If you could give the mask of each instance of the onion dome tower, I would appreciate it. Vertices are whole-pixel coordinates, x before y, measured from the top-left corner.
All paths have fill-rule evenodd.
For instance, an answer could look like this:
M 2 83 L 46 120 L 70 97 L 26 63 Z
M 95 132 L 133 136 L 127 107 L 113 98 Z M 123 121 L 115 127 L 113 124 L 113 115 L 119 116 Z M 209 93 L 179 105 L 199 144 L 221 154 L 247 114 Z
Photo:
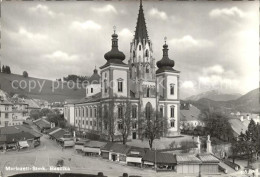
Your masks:
M 98 71 L 95 66 L 95 70 L 94 68 L 92 76 L 88 79 L 89 83 L 93 84 L 92 83 L 98 84 L 99 82 L 100 84 L 100 74 L 99 76 Z
M 123 52 L 119 51 L 118 46 L 118 36 L 115 31 L 115 25 L 114 28 L 114 33 L 112 35 L 112 49 L 104 55 L 104 57 L 107 61 L 107 63 L 103 66 L 101 68 L 105 67 L 111 64 L 122 65 L 126 65 L 123 61 L 125 58 L 125 56 Z
M 156 74 L 158 74 L 162 72 L 175 72 L 179 73 L 177 72 L 180 72 L 174 69 L 173 68 L 175 64 L 174 60 L 171 60 L 168 56 L 168 45 L 166 43 L 166 37 L 165 40 L 165 44 L 163 46 L 163 58 L 159 61 L 156 63 L 158 68 L 158 71 L 157 69 Z

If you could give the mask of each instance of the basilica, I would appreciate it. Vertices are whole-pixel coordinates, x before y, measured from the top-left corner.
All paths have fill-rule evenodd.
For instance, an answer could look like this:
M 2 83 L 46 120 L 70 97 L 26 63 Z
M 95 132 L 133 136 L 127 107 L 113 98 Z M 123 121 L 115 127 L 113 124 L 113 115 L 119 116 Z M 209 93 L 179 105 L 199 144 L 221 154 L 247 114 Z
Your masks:
M 125 61 L 125 54 L 119 50 L 118 41 L 118 36 L 115 30 L 112 36 L 112 48 L 104 56 L 104 65 L 100 66 L 100 74 L 96 68 L 89 79 L 86 88 L 86 96 L 80 100 L 66 101 L 64 108 L 64 117 L 68 122 L 82 132 L 90 132 L 105 136 L 110 134 L 112 127 L 115 135 L 120 136 L 120 131 L 123 127 L 125 112 L 129 112 L 131 121 L 126 123 L 130 127 L 128 139 L 139 139 L 141 135 L 139 130 L 141 126 L 139 120 L 143 118 L 153 120 L 151 117 L 163 118 L 166 123 L 166 132 L 161 136 L 170 137 L 179 135 L 180 109 L 179 82 L 180 72 L 174 69 L 175 62 L 168 57 L 168 46 L 166 42 L 163 46 L 162 53 L 162 59 L 156 63 L 152 53 L 154 51 L 151 39 L 149 39 L 144 15 L 143 6 L 141 0 L 134 37 L 130 45 L 130 53 L 129 60 Z M 150 113 L 155 111 L 155 115 Z

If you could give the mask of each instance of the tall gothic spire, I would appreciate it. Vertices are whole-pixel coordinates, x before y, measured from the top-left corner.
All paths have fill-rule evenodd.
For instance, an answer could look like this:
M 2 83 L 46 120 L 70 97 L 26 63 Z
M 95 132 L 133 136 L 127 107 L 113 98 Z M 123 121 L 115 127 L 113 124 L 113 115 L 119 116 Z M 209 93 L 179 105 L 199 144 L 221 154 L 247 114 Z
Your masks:
M 142 2 L 142 0 L 140 0 L 140 4 L 138 17 L 137 22 L 135 34 L 134 38 L 137 40 L 149 39 L 148 38 L 148 34 L 145 21 L 143 9 Z

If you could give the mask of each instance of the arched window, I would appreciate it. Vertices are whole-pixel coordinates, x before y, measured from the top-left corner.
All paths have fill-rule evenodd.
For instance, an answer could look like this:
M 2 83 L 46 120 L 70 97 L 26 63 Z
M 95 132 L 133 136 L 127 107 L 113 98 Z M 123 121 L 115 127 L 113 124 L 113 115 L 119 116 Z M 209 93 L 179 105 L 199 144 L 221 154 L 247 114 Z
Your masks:
M 105 78 L 104 83 L 104 92 L 107 93 L 107 80 Z
M 146 66 L 146 73 L 149 73 L 149 66 Z
M 147 91 L 146 96 L 149 97 L 150 97 L 150 88 L 147 88 Z
M 141 51 L 141 45 L 139 45 L 139 51 Z
M 133 51 L 133 59 L 135 56 L 135 51 Z
M 86 107 L 86 117 L 88 117 L 88 107 Z
M 175 111 L 174 108 L 176 107 L 172 106 L 171 105 L 170 111 L 171 109 L 171 115 L 170 113 L 172 119 L 173 118 L 174 118 Z
M 145 110 L 146 119 L 149 120 L 151 120 L 151 118 L 152 106 L 150 102 L 149 101 L 146 105 Z
M 170 84 L 170 94 L 173 95 L 174 95 L 174 84 Z
M 145 57 L 149 57 L 149 53 L 148 49 L 146 49 L 145 56 Z

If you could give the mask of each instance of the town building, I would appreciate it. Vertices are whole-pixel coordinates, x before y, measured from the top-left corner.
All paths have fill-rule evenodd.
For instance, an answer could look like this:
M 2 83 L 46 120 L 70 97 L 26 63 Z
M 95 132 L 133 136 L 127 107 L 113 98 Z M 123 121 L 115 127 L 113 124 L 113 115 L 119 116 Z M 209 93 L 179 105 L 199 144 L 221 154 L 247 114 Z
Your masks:
M 22 101 L 14 101 L 10 99 L 7 99 L 0 95 L 0 127 L 4 127 L 8 126 L 19 125 L 23 124 L 23 121 L 27 119 L 25 118 L 28 118 L 28 104 Z
M 198 108 L 193 105 L 189 103 L 183 103 L 182 105 L 181 103 L 180 114 L 180 124 L 183 129 L 188 130 L 194 130 L 197 126 L 201 126 L 204 127 L 205 125 L 205 124 L 202 117 L 201 112 Z
M 129 60 L 125 63 L 125 54 L 118 49 L 118 36 L 115 30 L 112 36 L 112 49 L 104 55 L 106 63 L 100 67 L 100 75 L 95 68 L 93 75 L 89 78 L 89 83 L 86 88 L 86 97 L 79 100 L 67 101 L 64 106 L 64 115 L 68 122 L 78 128 L 79 131 L 96 133 L 107 136 L 111 133 L 111 129 L 115 130 L 114 134 L 120 138 L 120 130 L 124 127 L 123 122 L 124 113 L 131 112 L 131 131 L 129 139 L 137 139 L 142 136 L 139 130 L 141 126 L 140 119 L 152 120 L 156 116 L 165 120 L 166 124 L 162 129 L 167 129 L 162 135 L 168 137 L 179 135 L 180 100 L 179 91 L 179 80 L 180 72 L 174 69 L 175 62 L 168 57 L 168 46 L 165 41 L 163 48 L 163 58 L 156 63 L 153 54 L 154 51 L 151 39 L 149 39 L 144 14 L 143 6 L 141 0 L 139 8 L 139 12 L 134 37 L 130 45 L 130 53 Z

